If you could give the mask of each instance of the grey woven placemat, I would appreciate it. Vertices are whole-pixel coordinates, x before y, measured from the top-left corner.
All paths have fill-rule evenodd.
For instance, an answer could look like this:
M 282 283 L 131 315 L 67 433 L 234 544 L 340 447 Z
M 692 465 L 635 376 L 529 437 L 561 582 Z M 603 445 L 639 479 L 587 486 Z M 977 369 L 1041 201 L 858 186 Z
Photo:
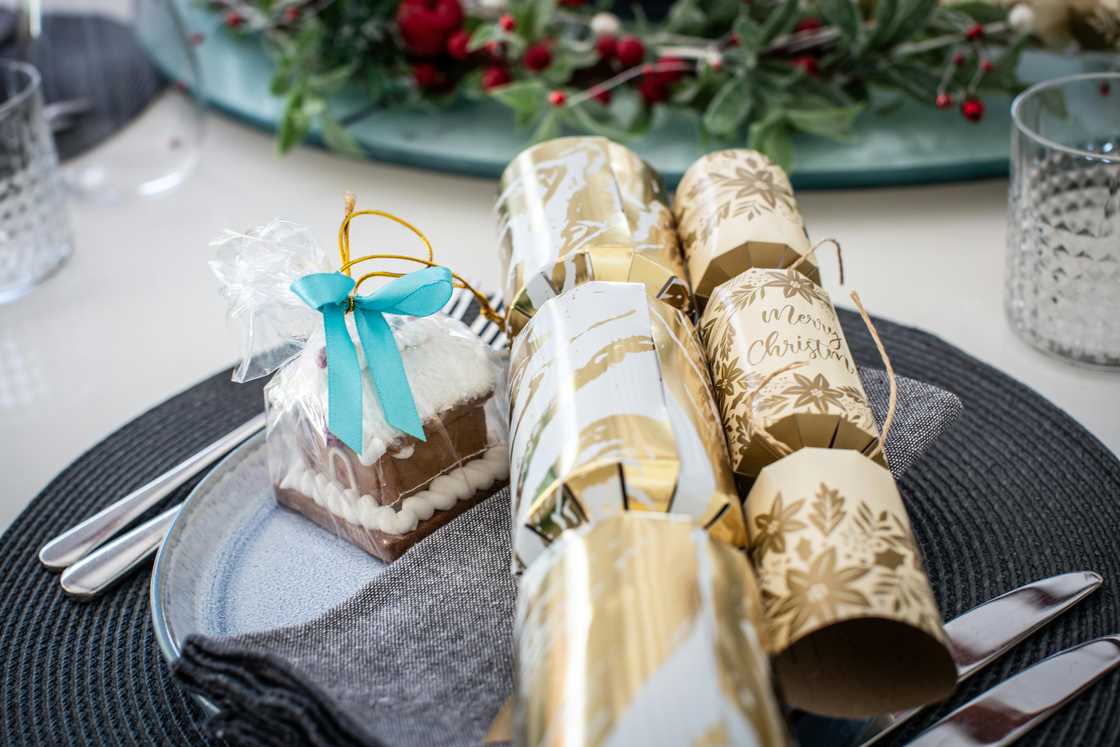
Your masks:
M 1106 587 L 965 686 L 955 704 L 1051 652 L 1100 635 L 1120 631 L 1120 601 L 1113 588 L 1120 574 L 1116 537 L 1120 536 L 1120 461 L 1065 414 L 1022 385 L 929 334 L 888 322 L 877 323 L 898 372 L 958 393 L 965 405 L 960 422 L 900 482 L 943 614 L 951 617 L 1019 583 L 1065 571 L 1092 569 L 1104 574 Z M 54 577 L 39 566 L 34 555 L 46 539 L 183 459 L 260 408 L 259 387 L 230 384 L 224 372 L 153 409 L 93 448 L 50 483 L 0 540 L 0 744 L 206 744 L 201 711 L 168 675 L 150 631 L 146 573 L 139 573 L 105 597 L 86 605 L 65 600 Z M 1120 743 L 1120 678 L 1114 673 L 1021 742 L 1025 745 L 1111 745 Z M 877 366 L 878 355 L 856 316 L 840 312 L 846 335 L 860 364 Z

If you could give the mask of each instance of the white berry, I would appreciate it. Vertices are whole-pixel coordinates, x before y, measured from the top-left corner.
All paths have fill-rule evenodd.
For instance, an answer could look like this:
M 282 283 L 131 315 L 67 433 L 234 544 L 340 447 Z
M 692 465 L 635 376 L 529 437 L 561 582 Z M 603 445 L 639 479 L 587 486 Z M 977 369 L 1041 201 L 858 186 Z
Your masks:
M 1024 3 L 1021 3 L 1014 6 L 1009 13 L 1008 18 L 1009 25 L 1016 31 L 1022 33 L 1027 33 L 1033 30 L 1034 26 L 1035 16 L 1033 9 Z
M 621 24 L 617 16 L 608 12 L 601 12 L 594 15 L 590 22 L 590 26 L 591 30 L 595 36 L 616 35 L 621 28 Z

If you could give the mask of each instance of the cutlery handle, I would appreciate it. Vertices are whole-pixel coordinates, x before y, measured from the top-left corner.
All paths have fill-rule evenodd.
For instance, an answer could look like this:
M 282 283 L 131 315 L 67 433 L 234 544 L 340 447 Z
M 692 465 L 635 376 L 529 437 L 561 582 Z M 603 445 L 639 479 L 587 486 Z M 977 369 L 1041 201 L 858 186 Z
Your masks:
M 1120 636 L 1105 636 L 1058 653 L 1007 679 L 953 712 L 909 743 L 907 747 L 1007 747 L 1069 702 L 1104 675 L 1120 666 Z
M 40 562 L 50 570 L 62 570 L 80 560 L 187 481 L 210 465 L 232 448 L 265 426 L 265 416 L 261 413 L 195 454 L 175 467 L 48 542 L 39 552 Z
M 67 594 L 80 600 L 88 600 L 94 598 L 126 575 L 156 550 L 181 508 L 181 504 L 162 513 L 108 544 L 67 568 L 62 574 L 60 582 L 63 589 Z

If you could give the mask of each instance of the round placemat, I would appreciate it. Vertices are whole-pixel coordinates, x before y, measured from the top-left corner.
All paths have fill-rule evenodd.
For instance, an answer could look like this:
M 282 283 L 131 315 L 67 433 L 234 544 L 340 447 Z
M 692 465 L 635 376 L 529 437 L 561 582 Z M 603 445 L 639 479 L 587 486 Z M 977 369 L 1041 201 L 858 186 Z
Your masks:
M 899 374 L 929 382 L 958 394 L 965 405 L 962 417 L 900 483 L 942 612 L 947 618 L 1023 583 L 1066 571 L 1093 570 L 1103 575 L 1105 587 L 963 686 L 955 698 L 898 735 L 901 742 L 936 717 L 1046 655 L 1098 636 L 1120 632 L 1120 600 L 1114 588 L 1120 576 L 1116 539 L 1120 534 L 1120 461 L 1072 419 L 1026 387 L 928 333 L 882 321 L 878 327 Z M 138 573 L 95 602 L 76 603 L 63 596 L 55 576 L 38 565 L 36 555 L 43 542 L 121 495 L 137 487 L 253 415 L 261 406 L 260 384 L 234 385 L 223 372 L 159 405 L 102 441 L 59 475 L 15 521 L 0 540 L 0 743 L 52 745 L 75 742 L 127 744 L 207 744 L 203 713 L 169 675 L 154 641 L 149 615 L 147 570 Z M 1021 744 L 1120 744 L 1120 676 L 1113 673 L 1025 738 Z M 858 363 L 875 366 L 879 357 L 857 316 L 841 311 L 847 337 Z M 169 498 L 166 505 L 184 498 L 188 485 Z

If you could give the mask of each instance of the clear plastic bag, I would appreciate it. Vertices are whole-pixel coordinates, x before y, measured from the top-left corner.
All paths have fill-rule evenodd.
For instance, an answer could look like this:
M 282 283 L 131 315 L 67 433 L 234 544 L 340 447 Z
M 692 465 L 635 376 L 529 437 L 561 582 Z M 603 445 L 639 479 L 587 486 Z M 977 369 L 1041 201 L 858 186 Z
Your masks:
M 289 287 L 305 274 L 331 270 L 329 264 L 304 227 L 277 221 L 245 234 L 228 234 L 217 242 L 218 256 L 211 265 L 223 284 L 232 318 L 242 326 L 243 359 L 233 377 L 241 382 L 277 371 L 265 389 L 269 465 L 278 501 L 384 561 L 392 561 L 420 539 L 500 488 L 508 481 L 504 359 L 459 321 L 440 312 L 426 317 L 387 316 L 426 438 L 420 439 L 396 429 L 386 421 L 351 314 L 346 325 L 357 352 L 361 379 L 362 452 L 358 453 L 329 431 L 329 388 L 323 316 L 303 303 Z

